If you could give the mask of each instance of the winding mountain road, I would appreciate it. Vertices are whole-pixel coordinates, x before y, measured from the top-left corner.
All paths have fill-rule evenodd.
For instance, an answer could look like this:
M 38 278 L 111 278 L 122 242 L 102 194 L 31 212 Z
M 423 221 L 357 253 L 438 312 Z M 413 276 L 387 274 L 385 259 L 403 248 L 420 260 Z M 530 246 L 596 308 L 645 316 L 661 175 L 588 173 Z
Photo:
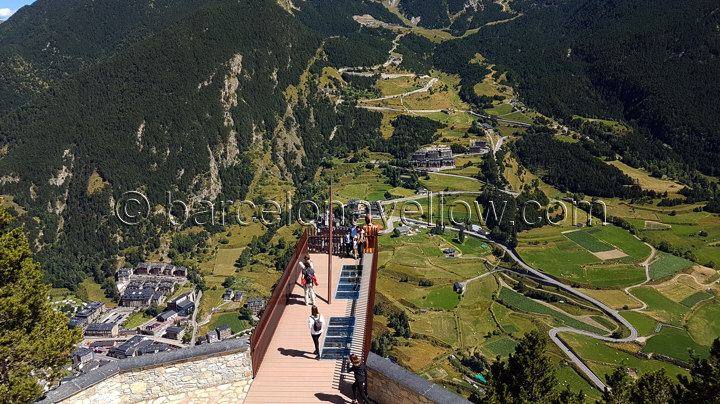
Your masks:
M 639 335 L 635 327 L 615 310 L 598 300 L 581 292 L 530 266 L 521 259 L 514 250 L 479 233 L 465 230 L 465 234 L 482 240 L 494 243 L 501 248 L 527 273 L 516 271 L 515 272 L 557 287 L 583 300 L 587 301 L 627 328 L 630 332 L 629 336 L 622 338 L 613 338 L 570 327 L 558 327 L 550 330 L 549 335 L 551 339 L 589 379 L 601 392 L 609 388 L 605 384 L 561 338 L 558 334 L 563 332 L 581 335 L 606 342 L 618 343 L 635 341 Z M 472 279 L 477 279 L 502 270 L 495 270 Z M 459 232 L 458 228 L 447 226 L 444 229 Z M 421 221 L 410 219 L 405 219 L 410 222 L 425 224 Z

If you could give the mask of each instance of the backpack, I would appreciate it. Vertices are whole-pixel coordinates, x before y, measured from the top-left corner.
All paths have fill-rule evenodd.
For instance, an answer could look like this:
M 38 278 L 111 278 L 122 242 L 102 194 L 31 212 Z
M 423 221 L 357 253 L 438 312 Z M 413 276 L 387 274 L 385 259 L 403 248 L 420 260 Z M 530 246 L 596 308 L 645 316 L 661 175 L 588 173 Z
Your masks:
M 304 278 L 306 282 L 306 284 L 311 285 L 313 285 L 314 271 L 314 269 L 309 267 L 304 271 Z
M 313 317 L 314 322 L 313 327 L 313 328 L 315 332 L 318 332 L 322 330 L 322 323 L 320 320 L 320 314 L 317 319 Z

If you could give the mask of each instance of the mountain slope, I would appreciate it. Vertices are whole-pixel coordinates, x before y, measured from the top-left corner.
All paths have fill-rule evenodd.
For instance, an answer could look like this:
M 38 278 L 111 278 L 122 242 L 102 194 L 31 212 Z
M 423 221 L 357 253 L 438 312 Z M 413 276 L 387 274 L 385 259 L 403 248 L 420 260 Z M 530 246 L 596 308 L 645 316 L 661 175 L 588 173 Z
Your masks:
M 708 0 L 694 1 L 692 7 L 667 0 L 648 2 L 621 0 L 603 2 L 559 0 L 550 3 L 531 0 L 514 0 L 511 6 L 523 16 L 508 22 L 485 27 L 476 34 L 459 41 L 446 42 L 439 47 L 436 57 L 439 61 L 460 54 L 468 61 L 478 52 L 493 62 L 510 71 L 509 77 L 521 95 L 527 102 L 546 114 L 567 118 L 575 114 L 592 117 L 609 117 L 633 120 L 650 131 L 652 136 L 670 145 L 692 166 L 708 174 L 717 174 L 717 162 L 720 157 L 720 102 L 716 95 L 720 89 L 717 78 L 720 74 L 720 13 L 715 2 Z

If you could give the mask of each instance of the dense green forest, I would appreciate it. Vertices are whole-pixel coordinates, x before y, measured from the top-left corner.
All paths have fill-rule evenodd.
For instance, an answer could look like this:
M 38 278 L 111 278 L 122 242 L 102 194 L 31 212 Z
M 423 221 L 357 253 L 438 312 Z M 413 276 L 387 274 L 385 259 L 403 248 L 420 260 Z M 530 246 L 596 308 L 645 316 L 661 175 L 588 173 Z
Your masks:
M 468 61 L 478 52 L 510 73 L 508 77 L 525 100 L 543 113 L 570 120 L 573 114 L 599 118 L 620 118 L 635 122 L 647 131 L 647 135 L 668 144 L 691 166 L 707 174 L 717 174 L 720 151 L 720 101 L 718 97 L 720 69 L 717 59 L 720 54 L 720 34 L 717 30 L 720 14 L 716 12 L 717 2 L 710 0 L 695 1 L 692 5 L 665 0 L 639 3 L 632 0 L 605 2 L 562 0 L 541 3 L 533 0 L 512 1 L 512 8 L 524 15 L 510 22 L 485 27 L 475 34 L 461 40 L 444 42 L 436 49 L 436 60 L 458 59 Z M 459 72 L 463 77 L 474 72 Z
M 54 244 L 53 248 L 43 249 L 39 255 L 49 280 L 58 286 L 72 287 L 84 277 L 95 272 L 103 260 L 119 251 L 113 234 L 120 223 L 110 216 L 109 202 L 128 190 L 143 189 L 154 205 L 166 200 L 168 190 L 181 198 L 206 183 L 211 159 L 217 166 L 224 196 L 243 199 L 255 170 L 242 153 L 252 142 L 254 132 L 268 138 L 274 133 L 277 115 L 284 113 L 286 106 L 282 90 L 298 82 L 300 75 L 322 40 L 273 3 L 218 1 L 204 2 L 171 26 L 99 60 L 92 66 L 52 83 L 46 93 L 5 115 L 0 124 L 0 132 L 10 151 L 0 163 L 1 171 L 19 176 L 20 181 L 7 183 L 2 192 L 14 195 L 16 202 L 28 210 L 27 218 L 38 217 L 40 221 L 28 220 L 24 223 L 31 238 L 35 239 L 42 232 L 42 244 Z M 243 75 L 238 77 L 237 104 L 221 102 L 221 94 L 234 59 Z M 87 189 L 88 179 L 94 172 L 111 185 L 91 193 Z M 65 169 L 72 175 L 48 187 L 48 179 Z M 236 143 L 240 154 L 235 159 L 228 156 L 231 141 Z M 229 124 L 225 118 L 226 107 L 233 118 Z M 56 206 L 55 215 L 47 211 L 47 206 Z M 266 25 L 255 24 L 258 18 L 266 21 Z M 109 16 L 110 9 L 97 12 Z M 275 49 L 270 56 L 263 49 Z

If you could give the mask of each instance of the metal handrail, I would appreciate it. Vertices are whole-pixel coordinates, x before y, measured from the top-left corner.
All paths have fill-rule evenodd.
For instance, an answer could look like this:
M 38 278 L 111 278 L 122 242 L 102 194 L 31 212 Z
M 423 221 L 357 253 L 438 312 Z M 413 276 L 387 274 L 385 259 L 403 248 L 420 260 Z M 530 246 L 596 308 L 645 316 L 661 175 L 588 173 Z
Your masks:
M 299 241 L 293 254 L 282 276 L 274 290 L 270 299 L 267 304 L 264 312 L 254 330 L 250 339 L 250 343 L 253 377 L 257 375 L 258 371 L 287 303 L 288 299 L 292 293 L 296 280 L 299 276 L 300 266 L 298 265 L 300 258 L 306 254 L 308 250 L 308 234 L 306 231 Z
M 367 301 L 366 316 L 362 354 L 363 356 L 363 360 L 367 361 L 368 356 L 371 350 L 373 323 L 374 317 L 375 295 L 378 263 L 378 235 L 371 237 L 372 249 L 372 258 L 370 280 Z

